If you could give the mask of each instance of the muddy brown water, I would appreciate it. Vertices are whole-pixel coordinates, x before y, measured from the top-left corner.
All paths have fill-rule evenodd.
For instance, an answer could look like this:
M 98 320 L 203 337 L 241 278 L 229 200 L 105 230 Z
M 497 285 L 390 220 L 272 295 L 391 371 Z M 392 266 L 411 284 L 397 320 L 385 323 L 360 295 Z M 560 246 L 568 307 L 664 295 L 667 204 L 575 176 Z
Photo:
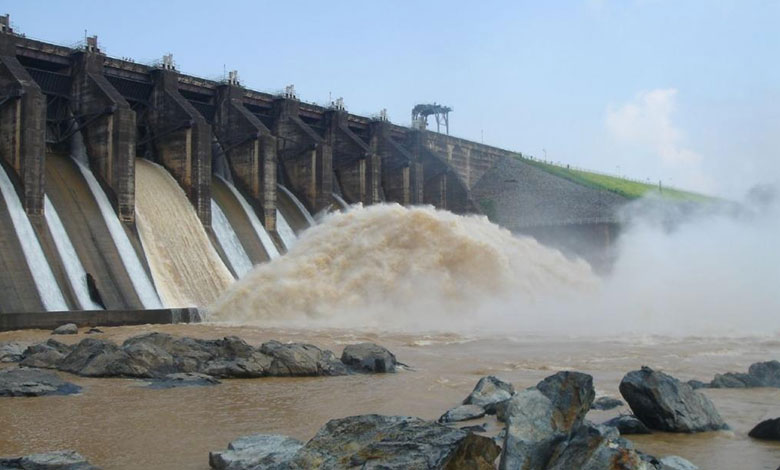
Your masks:
M 209 339 L 237 335 L 256 345 L 271 339 L 308 342 L 340 353 L 345 344 L 372 340 L 388 347 L 415 370 L 386 375 L 282 379 L 227 380 L 218 386 L 156 390 L 145 388 L 142 380 L 85 378 L 60 374 L 84 388 L 80 395 L 62 397 L 0 398 L 0 456 L 17 455 L 67 448 L 75 449 L 105 469 L 208 469 L 208 451 L 224 449 L 230 440 L 251 433 L 283 433 L 306 441 L 329 419 L 364 413 L 399 414 L 434 419 L 466 397 L 479 378 L 490 373 L 512 382 L 518 388 L 529 387 L 556 370 L 567 369 L 592 373 L 598 395 L 620 396 L 617 387 L 622 374 L 646 364 L 663 370 L 679 378 L 708 380 L 717 372 L 746 370 L 750 363 L 779 357 L 780 337 L 714 338 L 639 338 L 597 339 L 566 337 L 485 337 L 449 334 L 387 334 L 340 330 L 307 331 L 207 325 L 148 326 L 108 328 L 99 337 L 119 341 L 142 332 L 159 331 Z M 674 454 L 687 458 L 703 469 L 776 469 L 780 463 L 780 444 L 749 439 L 746 432 L 762 419 L 780 416 L 780 390 L 762 388 L 746 390 L 705 390 L 732 429 L 728 431 L 688 435 L 659 433 L 648 436 L 628 436 L 639 449 L 658 456 Z M 49 338 L 49 331 L 0 332 L 0 341 L 14 340 L 36 342 Z M 623 407 L 608 412 L 591 412 L 587 417 L 596 423 L 628 410 Z M 466 424 L 487 422 L 494 433 L 499 429 L 491 417 Z M 86 335 L 57 337 L 59 341 L 76 342 Z

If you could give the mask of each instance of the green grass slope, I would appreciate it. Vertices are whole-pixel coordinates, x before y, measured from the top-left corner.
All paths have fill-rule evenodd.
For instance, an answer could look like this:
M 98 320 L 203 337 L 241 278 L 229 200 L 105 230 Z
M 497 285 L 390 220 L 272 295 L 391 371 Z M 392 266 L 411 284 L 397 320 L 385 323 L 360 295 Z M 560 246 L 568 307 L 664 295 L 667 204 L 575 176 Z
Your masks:
M 630 199 L 635 199 L 651 193 L 673 200 L 705 202 L 714 200 L 713 198 L 700 194 L 672 188 L 662 187 L 655 185 L 594 172 L 566 167 L 525 157 L 521 155 L 514 155 L 517 159 L 575 183 L 596 189 L 609 191 Z

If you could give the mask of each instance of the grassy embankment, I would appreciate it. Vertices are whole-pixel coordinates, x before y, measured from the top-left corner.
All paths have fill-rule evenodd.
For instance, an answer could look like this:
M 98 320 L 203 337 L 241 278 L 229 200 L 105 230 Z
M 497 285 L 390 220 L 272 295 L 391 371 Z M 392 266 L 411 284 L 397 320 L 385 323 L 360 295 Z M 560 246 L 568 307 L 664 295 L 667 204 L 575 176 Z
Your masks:
M 673 188 L 661 187 L 657 185 L 622 178 L 584 170 L 576 169 L 525 157 L 521 155 L 515 155 L 515 158 L 548 172 L 578 184 L 596 189 L 610 191 L 630 199 L 635 199 L 652 193 L 671 200 L 705 202 L 714 200 L 713 198 L 705 195 L 681 190 Z

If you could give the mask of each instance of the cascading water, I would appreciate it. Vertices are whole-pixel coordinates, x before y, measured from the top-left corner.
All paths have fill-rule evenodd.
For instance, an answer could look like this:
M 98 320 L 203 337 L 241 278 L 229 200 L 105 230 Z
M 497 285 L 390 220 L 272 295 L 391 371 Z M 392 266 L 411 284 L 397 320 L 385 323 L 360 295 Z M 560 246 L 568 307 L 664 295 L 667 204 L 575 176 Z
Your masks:
M 210 241 L 187 196 L 174 179 L 163 167 L 139 158 L 136 162 L 136 214 L 139 233 L 160 295 L 167 307 L 205 306 L 214 301 L 235 279 L 220 258 Z
M 332 193 L 332 196 L 338 205 L 340 209 L 345 210 L 350 206 L 346 202 L 341 196 L 336 193 Z
M 306 208 L 295 195 L 284 186 L 280 184 L 277 184 L 277 188 L 288 198 L 289 198 L 297 209 L 300 215 L 305 219 L 309 226 L 313 226 L 316 222 L 312 216 Z
M 530 238 L 518 238 L 481 216 L 461 216 L 429 207 L 405 208 L 396 204 L 379 204 L 366 207 L 356 206 L 347 211 L 329 214 L 317 225 L 307 230 L 286 256 L 256 267 L 212 305 L 208 313 L 209 320 L 244 323 L 292 325 L 298 320 L 307 325 L 321 323 L 327 326 L 380 326 L 384 327 L 450 323 L 461 319 L 478 323 L 488 321 L 476 311 L 488 304 L 500 302 L 515 309 L 542 301 L 552 293 L 563 298 L 567 291 L 586 291 L 600 283 L 585 261 L 569 261 L 559 252 L 547 248 Z
M 145 309 L 153 309 L 162 308 L 162 304 L 154 286 L 151 281 L 132 246 L 130 241 L 102 188 L 93 174 L 82 162 L 75 158 L 74 159 L 84 178 L 97 204 L 124 266 L 132 283 L 133 287 Z
M 29 269 L 32 274 L 36 289 L 39 294 L 42 304 L 47 311 L 61 311 L 68 310 L 68 307 L 37 237 L 14 188 L 4 168 L 0 165 L 0 192 L 8 208 L 15 231 L 22 248 Z
M 45 196 L 44 203 L 45 218 L 55 244 L 58 253 L 63 263 L 65 271 L 80 307 L 85 310 L 102 310 L 103 307 L 94 302 L 90 296 L 87 284 L 87 274 L 67 233 L 54 207 L 47 196 Z
M 289 252 L 289 251 L 297 240 L 297 237 L 292 229 L 281 211 L 277 208 L 276 215 L 277 233 L 281 239 L 284 245 L 285 249 Z
M 255 212 L 240 192 L 230 183 L 223 178 L 217 176 L 230 190 L 236 199 L 240 204 L 242 209 L 250 222 L 269 258 L 272 259 L 279 257 L 280 253 L 274 244 L 271 238 L 260 221 Z
M 252 264 L 235 231 L 217 202 L 213 199 L 211 200 L 212 222 L 212 227 L 218 241 L 237 277 L 240 278 L 252 269 Z

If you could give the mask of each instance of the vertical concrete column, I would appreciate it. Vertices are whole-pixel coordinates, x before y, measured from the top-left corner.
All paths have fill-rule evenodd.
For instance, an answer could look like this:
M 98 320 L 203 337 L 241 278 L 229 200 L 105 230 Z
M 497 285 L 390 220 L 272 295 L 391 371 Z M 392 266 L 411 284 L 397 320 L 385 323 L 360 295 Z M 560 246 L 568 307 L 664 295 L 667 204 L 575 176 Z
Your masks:
M 447 198 L 447 173 L 444 171 L 433 176 L 425 181 L 424 197 L 424 201 L 426 204 L 430 204 L 440 209 L 448 209 Z
M 410 167 L 410 186 L 411 200 L 410 202 L 412 205 L 423 204 L 424 200 L 424 195 L 423 191 L 424 187 L 424 172 L 422 163 L 414 162 Z
M 194 207 L 201 221 L 207 229 L 211 227 L 210 201 L 211 197 L 211 126 L 200 114 L 178 91 L 178 75 L 174 70 L 156 69 L 151 74 L 154 84 L 150 102 L 149 121 L 153 136 L 153 144 L 159 161 L 168 169 L 184 190 Z
M 103 75 L 104 54 L 94 51 L 80 51 L 72 55 L 72 100 L 85 142 L 91 169 L 107 189 L 121 221 L 130 223 L 134 222 L 136 115 L 128 103 Z
M 389 135 L 390 125 L 385 121 L 373 121 L 370 127 L 370 145 L 372 153 L 378 157 L 381 168 L 381 182 L 386 200 L 408 205 L 412 204 L 413 197 L 411 188 L 412 180 L 412 155 L 391 139 Z
M 243 105 L 244 90 L 240 86 L 227 84 L 217 88 L 217 110 L 215 116 L 214 131 L 227 158 L 235 182 L 245 193 L 249 194 L 252 203 L 260 208 L 263 216 L 263 224 L 267 230 L 276 231 L 276 184 L 277 144 L 276 139 L 259 119 L 246 109 Z
M 0 98 L 3 102 L 0 106 L 0 155 L 15 172 L 21 183 L 23 193 L 22 202 L 27 213 L 32 216 L 43 215 L 46 111 L 46 98 L 37 84 L 16 58 L 15 36 L 8 33 L 0 33 Z
M 347 113 L 342 110 L 332 110 L 325 113 L 326 128 L 325 139 L 334 149 L 333 165 L 339 176 L 343 194 L 352 202 L 361 202 L 366 205 L 380 202 L 381 170 L 381 160 L 371 147 L 353 132 L 349 127 Z
M 291 186 L 291 190 L 303 198 L 303 202 L 311 212 L 316 212 L 328 206 L 333 188 L 333 147 L 299 118 L 299 101 L 285 98 L 274 101 L 274 123 L 271 131 L 277 140 L 277 158 L 285 173 Z

